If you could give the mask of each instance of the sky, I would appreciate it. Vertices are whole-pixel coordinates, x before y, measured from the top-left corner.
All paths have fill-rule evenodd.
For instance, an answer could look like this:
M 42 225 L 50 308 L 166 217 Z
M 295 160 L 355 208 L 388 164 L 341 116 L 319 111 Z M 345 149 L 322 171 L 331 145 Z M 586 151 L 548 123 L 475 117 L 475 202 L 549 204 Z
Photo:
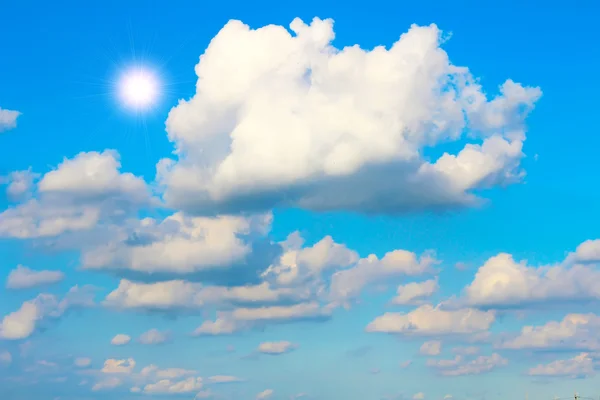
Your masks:
M 426 400 L 475 399 L 598 397 L 597 373 L 600 369 L 600 244 L 598 99 L 600 57 L 594 27 L 599 10 L 595 2 L 438 1 L 404 2 L 216 2 L 140 0 L 102 2 L 7 0 L 0 4 L 0 313 L 0 396 L 3 400 L 264 399 Z

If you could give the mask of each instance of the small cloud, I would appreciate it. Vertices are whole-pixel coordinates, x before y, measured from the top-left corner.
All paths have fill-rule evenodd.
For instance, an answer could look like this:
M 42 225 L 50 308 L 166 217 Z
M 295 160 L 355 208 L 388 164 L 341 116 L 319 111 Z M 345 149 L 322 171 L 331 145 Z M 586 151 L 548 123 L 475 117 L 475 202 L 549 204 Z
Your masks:
M 400 363 L 400 368 L 405 369 L 409 367 L 412 364 L 412 360 L 407 360 Z
M 4 109 L 0 108 L 0 132 L 6 131 L 12 129 L 14 129 L 17 125 L 17 120 L 21 113 L 17 111 Z
M 76 358 L 74 361 L 74 365 L 80 368 L 84 368 L 90 366 L 91 364 L 91 359 L 86 357 L 79 357 L 81 358 Z
M 170 337 L 169 332 L 162 332 L 156 329 L 152 329 L 142 334 L 138 340 L 141 344 L 148 345 L 156 345 L 165 343 L 169 341 Z
M 420 354 L 425 355 L 431 356 L 435 356 L 440 354 L 442 345 L 441 341 L 426 341 L 420 348 Z
M 128 344 L 131 340 L 131 336 L 124 334 L 118 334 L 111 339 L 111 344 L 116 346 L 120 346 Z
M 257 394 L 256 399 L 258 400 L 262 400 L 270 398 L 273 394 L 274 392 L 275 391 L 271 389 L 267 389 Z
M 297 348 L 299 345 L 286 341 L 281 341 L 279 342 L 264 342 L 259 345 L 258 350 L 260 353 L 272 355 L 278 355 L 287 353 Z
M 423 392 L 419 392 L 413 395 L 413 400 L 422 400 L 426 397 L 425 396 Z
M 242 379 L 234 376 L 222 375 L 218 375 L 216 376 L 212 376 L 207 379 L 211 383 L 219 384 L 224 383 L 231 383 L 244 381 Z

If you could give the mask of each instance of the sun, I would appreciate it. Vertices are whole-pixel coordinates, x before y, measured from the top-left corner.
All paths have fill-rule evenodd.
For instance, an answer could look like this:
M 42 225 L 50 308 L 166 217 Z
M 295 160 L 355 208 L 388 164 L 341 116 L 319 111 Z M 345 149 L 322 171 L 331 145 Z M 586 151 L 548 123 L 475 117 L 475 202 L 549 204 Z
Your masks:
M 118 83 L 119 89 L 119 95 L 120 99 L 126 107 L 139 111 L 147 110 L 157 103 L 160 92 L 160 87 L 158 78 L 150 69 L 139 67 L 126 70 L 122 75 Z

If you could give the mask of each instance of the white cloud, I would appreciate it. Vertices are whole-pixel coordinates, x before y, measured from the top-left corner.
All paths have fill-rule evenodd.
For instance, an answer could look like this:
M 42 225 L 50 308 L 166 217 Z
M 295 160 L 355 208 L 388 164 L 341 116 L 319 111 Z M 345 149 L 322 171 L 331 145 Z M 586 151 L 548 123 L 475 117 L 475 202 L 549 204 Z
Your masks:
M 60 271 L 54 271 L 46 270 L 36 271 L 24 266 L 20 265 L 9 273 L 6 284 L 6 287 L 12 289 L 25 289 L 59 282 L 64 279 L 64 274 Z
M 117 334 L 112 338 L 111 343 L 111 344 L 116 346 L 120 346 L 128 344 L 131 340 L 131 336 L 124 334 Z
M 108 377 L 93 385 L 92 389 L 93 391 L 108 390 L 113 389 L 122 385 L 124 383 L 123 382 L 120 378 L 116 377 Z
M 34 181 L 39 178 L 39 174 L 35 174 L 30 170 L 24 170 L 18 171 L 11 172 L 6 178 L 0 178 L 0 184 L 8 184 L 6 193 L 9 199 L 13 201 L 22 201 L 28 199 L 32 194 L 34 186 Z
M 197 374 L 197 371 L 180 368 L 170 368 L 162 369 L 155 365 L 151 364 L 143 368 L 140 373 L 140 376 L 147 378 L 162 379 L 179 379 L 188 376 Z
M 264 400 L 269 398 L 273 395 L 274 391 L 273 389 L 267 389 L 257 394 L 256 399 L 259 400 Z
M 404 361 L 400 363 L 400 367 L 401 369 L 405 369 L 409 367 L 412 363 L 412 360 L 407 360 L 405 361 Z
M 201 377 L 190 377 L 182 380 L 176 381 L 168 379 L 163 379 L 155 383 L 147 384 L 143 389 L 144 393 L 157 394 L 163 394 L 188 393 L 198 391 L 203 388 L 203 382 Z
M 162 332 L 156 329 L 152 329 L 146 332 L 145 332 L 140 336 L 139 341 L 141 344 L 150 345 L 154 345 L 166 343 L 170 338 L 169 332 Z
M 397 291 L 397 295 L 392 301 L 393 304 L 399 305 L 422 304 L 424 300 L 430 297 L 438 291 L 439 287 L 437 278 L 421 282 L 412 282 L 398 287 Z
M 269 267 L 263 274 L 263 277 L 268 280 L 272 280 L 278 285 L 286 286 L 302 284 L 309 280 L 319 280 L 324 272 L 341 268 L 349 267 L 359 261 L 359 256 L 357 252 L 347 248 L 346 246 L 335 242 L 331 236 L 326 236 L 312 246 L 301 248 L 305 241 L 298 232 L 291 233 L 282 245 L 285 250 L 278 263 Z
M 107 150 L 101 153 L 95 152 L 81 153 L 70 159 L 66 159 L 54 169 L 42 176 L 36 186 L 37 197 L 9 208 L 0 214 L 0 237 L 30 238 L 53 237 L 64 233 L 90 230 L 102 221 L 112 221 L 120 219 L 141 206 L 150 204 L 150 195 L 144 180 L 129 173 L 120 173 L 119 153 Z
M 315 319 L 328 319 L 333 311 L 333 308 L 328 306 L 323 307 L 319 303 L 313 302 L 308 303 L 301 303 L 290 306 L 276 306 L 252 308 L 238 308 L 230 312 L 223 312 L 219 313 L 215 321 L 208 320 L 202 323 L 193 333 L 197 335 L 220 335 L 229 334 L 254 327 L 259 327 L 269 323 L 286 323 L 300 320 Z
M 74 365 L 80 368 L 90 367 L 92 361 L 90 358 L 84 357 L 79 357 L 74 360 Z
M 570 256 L 579 262 L 588 263 L 596 263 L 600 262 L 600 239 L 593 240 L 588 240 L 580 244 L 576 249 L 575 253 Z
M 474 355 L 479 353 L 480 352 L 480 348 L 476 346 L 457 346 L 452 349 L 453 354 L 464 355 Z
M 441 351 L 442 345 L 441 341 L 426 341 L 420 348 L 420 353 L 424 355 L 434 356 L 439 355 Z
M 64 315 L 64 313 L 73 308 L 82 307 L 88 307 L 93 305 L 93 295 L 91 288 L 74 286 L 60 301 L 53 295 L 44 293 L 39 295 L 34 299 L 29 301 L 24 302 L 18 310 L 5 316 L 0 324 L 0 338 L 12 340 L 28 338 L 42 322 L 48 319 L 57 319 Z
M 481 356 L 471 359 L 466 359 L 461 355 L 457 355 L 454 359 L 428 360 L 427 365 L 436 368 L 441 375 L 448 376 L 476 375 L 488 372 L 498 367 L 504 366 L 508 364 L 508 360 L 507 360 L 495 352 L 489 356 Z
M 166 124 L 169 137 L 176 145 L 178 160 L 162 160 L 158 166 L 158 180 L 166 187 L 165 200 L 174 207 L 199 212 L 269 209 L 275 206 L 294 206 L 316 210 L 346 209 L 367 212 L 398 212 L 473 204 L 471 190 L 518 181 L 522 174 L 519 169 L 525 132 L 524 119 L 542 93 L 538 88 L 525 88 L 509 80 L 500 87 L 500 95 L 489 101 L 467 68 L 451 65 L 445 51 L 441 49 L 442 35 L 436 26 L 413 26 L 388 50 L 383 45 L 367 51 L 355 46 L 339 50 L 330 45 L 334 37 L 333 21 L 316 19 L 308 26 L 296 18 L 290 25 L 293 35 L 281 26 L 271 25 L 253 30 L 239 21 L 230 21 L 213 39 L 196 66 L 198 78 L 195 97 L 172 108 Z M 457 155 L 444 155 L 432 165 L 423 159 L 420 152 L 423 148 L 468 138 L 482 144 L 469 144 Z
M 158 273 L 187 274 L 225 269 L 229 269 L 234 265 L 244 265 L 248 262 L 267 264 L 271 261 L 270 252 L 266 251 L 262 260 L 250 259 L 250 256 L 258 254 L 260 250 L 255 248 L 264 238 L 269 231 L 272 218 L 270 214 L 247 217 L 220 216 L 212 218 L 190 217 L 180 213 L 176 213 L 160 221 L 148 218 L 142 220 L 133 232 L 124 232 L 110 242 L 94 248 L 86 249 L 82 256 L 82 265 L 88 269 L 120 269 L 149 274 Z
M 0 351 L 0 365 L 10 365 L 12 362 L 12 356 L 10 352 L 6 351 Z
M 551 321 L 541 326 L 526 326 L 521 330 L 520 334 L 499 344 L 499 347 L 509 349 L 537 349 L 600 350 L 600 341 L 597 334 L 600 328 L 600 317 L 593 314 L 569 314 L 561 321 Z
M 594 361 L 588 353 L 581 353 L 573 358 L 565 360 L 557 360 L 545 365 L 541 364 L 528 370 L 529 375 L 538 376 L 566 376 L 574 378 L 583 377 L 594 375 L 595 371 Z
M 287 353 L 297 348 L 299 345 L 286 341 L 281 341 L 279 342 L 265 342 L 260 344 L 258 348 L 259 352 L 264 354 L 277 355 Z
M 100 372 L 107 374 L 131 374 L 136 364 L 135 360 L 131 358 L 126 359 L 106 359 L 104 365 Z
M 17 120 L 21 113 L 17 111 L 4 109 L 0 108 L 0 133 L 7 130 L 14 129 L 17 125 Z
M 180 280 L 176 280 L 152 283 L 138 283 L 127 280 L 121 280 L 118 288 L 107 295 L 105 303 L 110 306 L 125 309 L 145 309 L 166 310 L 182 308 L 197 309 L 209 304 L 218 305 L 245 304 L 263 304 L 284 302 L 293 300 L 297 301 L 307 298 L 310 294 L 303 291 L 286 288 L 271 288 L 269 284 L 265 282 L 255 285 L 227 287 L 223 286 L 205 286 L 199 283 Z
M 486 312 L 474 309 L 444 310 L 439 307 L 433 307 L 430 305 L 424 305 L 406 314 L 388 312 L 372 321 L 366 328 L 367 332 L 378 332 L 395 334 L 418 335 L 438 335 L 469 334 L 487 331 L 495 320 L 495 316 L 493 312 L 489 311 Z
M 243 381 L 243 380 L 237 377 L 228 375 L 215 375 L 217 376 L 212 376 L 208 378 L 208 382 L 216 384 L 221 384 L 239 382 Z
M 376 255 L 372 254 L 365 258 L 360 259 L 354 267 L 335 272 L 331 278 L 330 291 L 330 295 L 332 300 L 339 303 L 347 301 L 357 297 L 367 285 L 385 282 L 387 283 L 394 279 L 401 277 L 412 276 L 416 276 L 432 272 L 432 266 L 436 264 L 437 260 L 429 254 L 425 254 L 419 258 L 416 254 L 405 250 L 395 250 L 387 253 L 380 260 Z
M 473 281 L 465 290 L 467 302 L 471 305 L 484 307 L 513 306 L 522 306 L 537 302 L 545 302 L 555 300 L 579 300 L 600 299 L 600 271 L 592 267 L 578 264 L 570 265 L 566 262 L 555 266 L 547 267 L 528 267 L 524 261 L 516 262 L 510 254 L 502 253 L 489 259 L 478 270 Z
M 425 396 L 423 392 L 419 392 L 413 395 L 413 400 L 422 400 L 426 397 Z

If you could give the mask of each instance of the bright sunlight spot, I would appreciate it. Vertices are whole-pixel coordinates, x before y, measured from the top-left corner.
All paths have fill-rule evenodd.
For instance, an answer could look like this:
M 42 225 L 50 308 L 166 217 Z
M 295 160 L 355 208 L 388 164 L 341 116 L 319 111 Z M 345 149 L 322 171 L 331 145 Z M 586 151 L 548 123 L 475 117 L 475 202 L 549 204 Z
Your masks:
M 122 77 L 119 83 L 119 90 L 121 99 L 127 107 L 142 110 L 151 107 L 158 98 L 159 90 L 159 86 L 158 81 L 154 74 L 145 69 L 138 68 L 127 71 Z

